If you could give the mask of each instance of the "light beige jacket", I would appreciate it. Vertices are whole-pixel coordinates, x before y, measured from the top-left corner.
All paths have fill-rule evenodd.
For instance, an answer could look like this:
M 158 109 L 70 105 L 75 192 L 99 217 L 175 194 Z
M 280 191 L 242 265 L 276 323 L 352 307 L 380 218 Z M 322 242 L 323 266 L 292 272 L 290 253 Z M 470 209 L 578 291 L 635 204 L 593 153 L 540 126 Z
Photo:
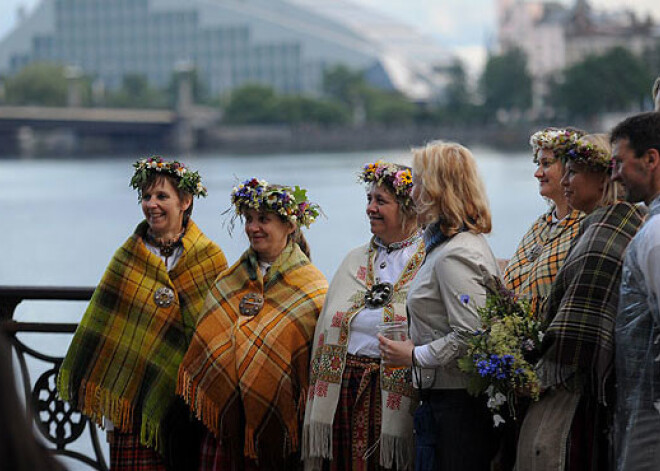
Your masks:
M 436 363 L 435 367 L 421 368 L 421 376 L 422 388 L 445 389 L 466 388 L 468 381 L 466 374 L 459 370 L 457 360 L 467 352 L 465 338 L 473 334 L 481 325 L 477 307 L 485 306 L 486 294 L 486 284 L 492 276 L 499 277 L 498 264 L 484 236 L 468 232 L 462 232 L 434 248 L 427 256 L 425 261 L 412 283 L 408 293 L 407 306 L 410 319 L 410 331 L 412 340 L 417 346 L 428 345 Z

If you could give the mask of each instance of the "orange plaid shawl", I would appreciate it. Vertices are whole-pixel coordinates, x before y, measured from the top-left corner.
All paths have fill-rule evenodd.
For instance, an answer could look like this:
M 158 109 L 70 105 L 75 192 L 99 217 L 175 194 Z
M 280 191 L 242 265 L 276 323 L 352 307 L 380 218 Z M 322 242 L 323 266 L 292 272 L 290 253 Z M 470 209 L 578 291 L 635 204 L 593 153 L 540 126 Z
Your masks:
M 122 432 L 133 432 L 135 427 L 140 434 L 140 443 L 162 452 L 164 436 L 162 424 L 175 398 L 176 377 L 179 364 L 185 353 L 209 288 L 217 274 L 227 268 L 226 260 L 220 248 L 206 237 L 193 222 L 189 221 L 183 239 L 183 252 L 176 266 L 169 272 L 160 258 L 147 249 L 142 240 L 147 229 L 147 222 L 142 222 L 131 237 L 118 249 L 105 272 L 76 331 L 58 376 L 58 390 L 63 399 L 72 402 L 85 414 L 99 424 L 105 416 Z M 154 294 L 160 287 L 168 287 L 174 291 L 174 300 L 169 307 L 159 307 L 154 300 Z
M 266 428 L 280 430 L 285 442 L 286 454 L 299 450 L 299 426 L 304 410 L 309 377 L 310 344 L 327 289 L 327 281 L 318 269 L 314 267 L 296 244 L 289 244 L 273 264 L 264 278 L 260 272 L 255 252 L 250 249 L 230 268 L 219 276 L 207 297 L 205 308 L 190 346 L 179 370 L 178 392 L 202 421 L 217 437 L 222 438 L 244 433 L 245 441 L 244 455 L 257 460 L 260 439 L 269 439 L 261 434 Z M 241 314 L 239 308 L 240 300 L 249 293 L 260 293 L 265 300 L 260 312 L 252 317 Z M 237 417 L 236 408 L 244 408 L 246 430 L 237 430 L 237 421 L 227 418 Z
M 517 249 L 504 271 L 503 277 L 506 287 L 515 293 L 529 299 L 534 313 L 538 312 L 538 308 L 549 295 L 552 282 L 563 263 L 579 230 L 584 214 L 578 211 L 571 211 L 565 218 L 553 225 L 552 220 L 553 209 L 540 217 L 536 221 L 524 236 Z

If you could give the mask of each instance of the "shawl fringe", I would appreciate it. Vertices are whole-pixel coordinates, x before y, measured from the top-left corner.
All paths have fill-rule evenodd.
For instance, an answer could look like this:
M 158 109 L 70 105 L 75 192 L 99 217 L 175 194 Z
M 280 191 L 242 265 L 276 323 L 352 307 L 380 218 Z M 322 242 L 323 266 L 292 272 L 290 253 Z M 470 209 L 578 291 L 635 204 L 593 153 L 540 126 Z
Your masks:
M 414 447 L 413 437 L 412 433 L 407 436 L 399 437 L 391 435 L 385 435 L 381 434 L 380 441 L 380 465 L 388 469 L 407 470 L 413 469 L 414 455 Z
M 333 424 L 313 422 L 303 426 L 303 432 L 302 455 L 307 463 L 308 459 L 311 463 L 319 457 L 318 464 L 321 465 L 321 459 L 332 459 Z M 309 469 L 318 469 L 314 467 Z

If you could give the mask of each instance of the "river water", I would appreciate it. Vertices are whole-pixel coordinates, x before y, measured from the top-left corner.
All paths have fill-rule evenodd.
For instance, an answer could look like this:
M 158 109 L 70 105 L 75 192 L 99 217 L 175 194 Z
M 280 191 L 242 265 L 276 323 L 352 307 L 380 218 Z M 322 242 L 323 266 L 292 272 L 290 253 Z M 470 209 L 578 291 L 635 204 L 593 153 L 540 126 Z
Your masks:
M 114 156 L 105 158 L 34 160 L 0 160 L 0 245 L 3 249 L 0 259 L 0 285 L 91 286 L 97 283 L 115 250 L 122 244 L 142 218 L 135 192 L 127 185 L 132 175 L 134 156 Z M 232 238 L 228 233 L 222 213 L 229 207 L 229 194 L 235 182 L 254 176 L 278 183 L 306 187 L 310 198 L 321 205 L 327 217 L 318 219 L 306 233 L 312 252 L 313 261 L 329 280 L 344 256 L 350 249 L 366 242 L 371 237 L 365 211 L 365 191 L 357 182 L 357 174 L 364 163 L 379 159 L 410 164 L 410 152 L 404 150 L 396 152 L 327 153 L 288 155 L 193 155 L 183 159 L 189 167 L 199 170 L 209 191 L 208 198 L 195 201 L 193 218 L 200 228 L 223 249 L 231 265 L 247 247 L 247 239 L 238 223 Z M 493 230 L 488 239 L 496 256 L 510 258 L 524 232 L 547 205 L 538 194 L 538 184 L 533 177 L 534 167 L 529 153 L 507 154 L 483 148 L 474 148 L 474 153 L 489 196 L 493 217 Z M 84 303 L 31 302 L 18 307 L 16 318 L 20 320 L 63 322 L 78 322 L 84 310 Z M 64 354 L 70 336 L 23 335 L 24 342 L 57 355 Z M 35 378 L 41 368 L 33 361 Z M 71 469 L 84 469 L 69 462 Z

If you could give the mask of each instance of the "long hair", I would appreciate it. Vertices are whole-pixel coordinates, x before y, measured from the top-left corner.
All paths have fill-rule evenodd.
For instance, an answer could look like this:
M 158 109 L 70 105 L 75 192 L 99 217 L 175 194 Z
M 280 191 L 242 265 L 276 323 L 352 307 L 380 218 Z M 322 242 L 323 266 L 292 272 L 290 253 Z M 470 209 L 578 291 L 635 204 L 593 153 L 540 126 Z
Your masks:
M 474 233 L 489 233 L 492 227 L 490 210 L 483 183 L 478 174 L 476 163 L 472 153 L 460 144 L 450 142 L 434 141 L 423 147 L 413 149 L 413 173 L 416 178 L 416 184 L 420 184 L 417 212 L 425 217 L 424 223 L 438 222 L 443 233 L 450 236 L 466 229 Z

